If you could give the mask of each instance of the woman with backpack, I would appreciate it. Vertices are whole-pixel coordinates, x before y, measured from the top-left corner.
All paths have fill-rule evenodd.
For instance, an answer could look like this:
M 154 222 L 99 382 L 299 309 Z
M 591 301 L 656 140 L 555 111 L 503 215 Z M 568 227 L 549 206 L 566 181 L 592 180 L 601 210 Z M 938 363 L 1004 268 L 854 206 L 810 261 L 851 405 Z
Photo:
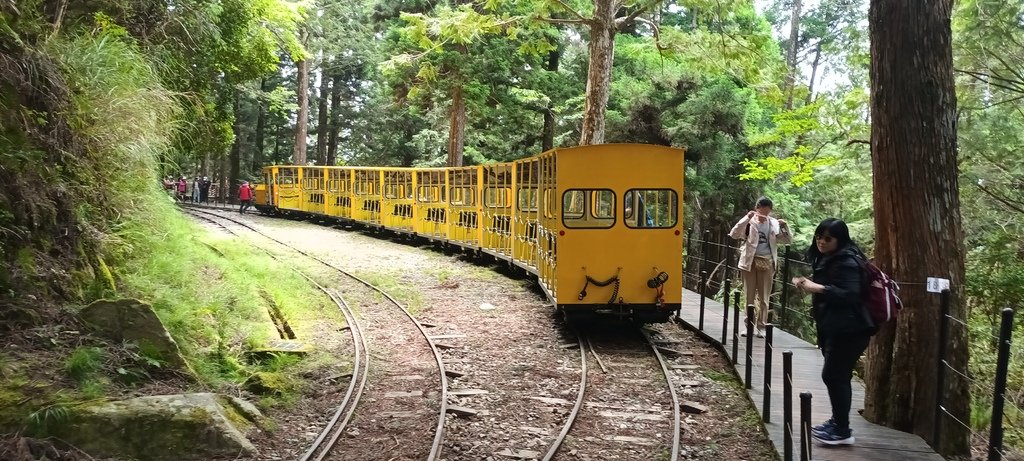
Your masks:
M 828 218 L 820 223 L 815 230 L 814 241 L 807 250 L 806 257 L 813 269 L 812 278 L 796 277 L 791 281 L 799 290 L 812 294 L 812 314 L 816 325 L 818 344 L 824 357 L 822 379 L 827 388 L 832 409 L 832 417 L 824 423 L 812 428 L 812 436 L 822 443 L 830 445 L 852 445 L 855 440 L 849 425 L 849 415 L 852 403 L 852 381 L 853 370 L 860 356 L 864 353 L 875 330 L 875 326 L 863 303 L 865 279 L 863 271 L 865 256 L 850 237 L 846 223 L 836 218 Z

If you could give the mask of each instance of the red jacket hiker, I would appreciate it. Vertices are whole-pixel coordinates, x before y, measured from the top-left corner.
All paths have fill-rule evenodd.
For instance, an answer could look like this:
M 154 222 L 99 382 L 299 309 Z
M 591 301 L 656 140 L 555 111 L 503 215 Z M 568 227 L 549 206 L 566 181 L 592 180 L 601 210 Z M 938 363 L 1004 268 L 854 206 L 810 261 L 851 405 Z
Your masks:
M 245 182 L 240 186 L 239 193 L 239 200 L 246 201 L 253 199 L 253 193 L 252 189 L 248 183 L 249 182 Z

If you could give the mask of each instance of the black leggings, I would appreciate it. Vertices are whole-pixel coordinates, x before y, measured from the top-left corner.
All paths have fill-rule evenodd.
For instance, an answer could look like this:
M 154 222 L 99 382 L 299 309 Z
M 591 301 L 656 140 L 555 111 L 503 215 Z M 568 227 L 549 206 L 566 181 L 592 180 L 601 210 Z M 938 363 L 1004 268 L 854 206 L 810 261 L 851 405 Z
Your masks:
M 841 428 L 849 428 L 849 417 L 852 401 L 852 389 L 851 382 L 854 368 L 858 359 L 866 349 L 870 340 L 870 336 L 836 336 L 823 342 L 822 353 L 824 357 L 824 365 L 822 371 L 822 379 L 827 388 L 832 408 L 832 421 Z

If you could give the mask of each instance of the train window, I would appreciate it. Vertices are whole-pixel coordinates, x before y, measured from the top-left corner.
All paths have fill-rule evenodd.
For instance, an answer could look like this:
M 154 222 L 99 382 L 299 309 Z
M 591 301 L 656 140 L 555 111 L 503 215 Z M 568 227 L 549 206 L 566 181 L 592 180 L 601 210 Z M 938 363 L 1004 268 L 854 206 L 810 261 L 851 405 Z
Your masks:
M 384 198 L 391 199 L 395 199 L 404 197 L 404 185 L 396 184 L 386 184 L 384 188 Z
M 278 170 L 277 179 L 277 184 L 282 185 L 292 185 L 296 183 L 297 179 L 297 169 L 293 168 L 282 168 Z
M 580 219 L 584 218 L 586 207 L 585 201 L 586 197 L 586 192 L 582 190 L 568 190 L 563 195 L 563 218 L 568 219 Z
M 302 183 L 302 188 L 305 190 L 317 190 L 321 189 L 320 182 L 320 178 L 313 177 L 311 178 L 303 178 Z
M 518 211 L 529 212 L 535 212 L 537 209 L 537 188 L 520 188 L 518 191 L 518 203 L 517 205 Z
M 633 189 L 626 192 L 623 197 L 624 209 L 624 221 L 627 226 L 633 228 L 672 228 L 677 224 L 678 212 L 678 194 L 672 189 Z
M 450 193 L 451 203 L 453 205 L 471 206 L 475 205 L 475 189 L 468 187 L 451 187 Z
M 435 186 L 418 186 L 418 196 L 417 200 L 421 202 L 436 203 L 440 201 L 439 192 L 439 187 Z
M 488 188 L 484 190 L 484 205 L 491 208 L 507 208 L 511 206 L 511 190 L 508 188 Z
M 568 228 L 611 228 L 615 223 L 615 204 L 616 196 L 613 191 L 605 189 L 571 189 L 562 194 L 562 216 L 563 224 Z
M 355 187 L 355 193 L 359 195 L 376 195 L 376 192 L 379 187 L 377 183 L 368 181 L 364 179 L 365 180 L 357 180 Z

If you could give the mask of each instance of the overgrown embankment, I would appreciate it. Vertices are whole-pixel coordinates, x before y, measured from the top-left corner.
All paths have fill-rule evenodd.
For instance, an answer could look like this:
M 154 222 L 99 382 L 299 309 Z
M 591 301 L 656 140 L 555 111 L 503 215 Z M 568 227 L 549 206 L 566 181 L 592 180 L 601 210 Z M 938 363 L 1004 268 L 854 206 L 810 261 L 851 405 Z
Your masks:
M 154 66 L 124 30 L 99 18 L 96 29 L 64 38 L 56 36 L 33 43 L 0 32 L 0 314 L 0 333 L 6 343 L 0 354 L 0 432 L 48 433 L 76 407 L 107 398 L 183 391 L 188 389 L 237 390 L 247 378 L 258 372 L 278 372 L 295 365 L 295 361 L 276 357 L 260 362 L 248 360 L 247 352 L 275 334 L 265 309 L 272 302 L 286 316 L 302 309 L 316 309 L 320 302 L 304 281 L 233 239 L 213 239 L 180 214 L 159 184 L 160 160 L 171 147 L 183 101 L 188 100 L 165 89 Z M 78 310 L 96 299 L 134 297 L 149 303 L 180 349 L 189 367 L 173 367 L 166 357 L 140 343 L 102 338 L 79 319 Z M 300 388 L 287 377 L 288 386 L 265 398 L 264 404 L 285 401 Z

